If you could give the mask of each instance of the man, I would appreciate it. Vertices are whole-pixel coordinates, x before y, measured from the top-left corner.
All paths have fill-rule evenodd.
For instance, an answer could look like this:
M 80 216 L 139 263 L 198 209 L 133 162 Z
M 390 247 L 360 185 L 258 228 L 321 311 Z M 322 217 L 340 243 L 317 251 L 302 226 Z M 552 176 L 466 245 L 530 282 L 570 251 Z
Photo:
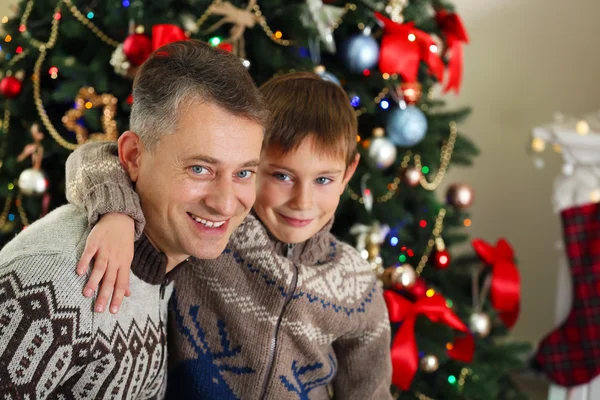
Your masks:
M 122 173 L 121 164 L 136 186 L 137 200 L 123 192 L 113 202 L 124 206 L 139 200 L 146 225 L 135 245 L 131 281 L 132 296 L 124 300 L 118 314 L 93 313 L 94 298 L 80 296 L 88 276 L 76 276 L 73 272 L 80 258 L 89 232 L 87 215 L 70 205 L 61 207 L 30 226 L 0 251 L 0 393 L 15 398 L 162 398 L 165 388 L 166 343 L 165 323 L 173 276 L 189 257 L 215 258 L 223 251 L 231 233 L 246 217 L 255 200 L 254 173 L 258 164 L 266 112 L 259 93 L 238 58 L 231 54 L 218 51 L 203 43 L 190 40 L 167 45 L 157 50 L 141 67 L 134 82 L 130 129 L 120 137 L 117 145 L 120 164 L 106 158 L 96 160 L 99 165 L 115 174 Z M 83 196 L 94 198 L 107 189 L 106 184 L 98 184 L 88 193 L 68 193 L 70 197 Z

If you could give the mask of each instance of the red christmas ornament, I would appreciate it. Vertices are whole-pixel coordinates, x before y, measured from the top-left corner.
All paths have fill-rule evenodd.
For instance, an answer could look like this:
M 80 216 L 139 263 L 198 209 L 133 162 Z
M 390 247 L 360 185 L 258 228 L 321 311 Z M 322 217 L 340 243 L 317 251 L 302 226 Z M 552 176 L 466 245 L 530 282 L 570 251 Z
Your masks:
M 123 51 L 127 58 L 134 66 L 138 66 L 142 64 L 148 57 L 152 51 L 152 40 L 147 36 L 143 34 L 137 34 L 137 33 L 128 36 L 123 43 Z
M 4 97 L 9 98 L 14 98 L 18 96 L 21 92 L 22 88 L 22 82 L 13 76 L 5 76 L 0 82 L 0 91 Z
M 443 269 L 447 268 L 450 262 L 450 256 L 448 252 L 449 251 L 443 250 L 442 251 L 438 251 L 435 253 L 434 260 L 435 264 L 437 268 Z

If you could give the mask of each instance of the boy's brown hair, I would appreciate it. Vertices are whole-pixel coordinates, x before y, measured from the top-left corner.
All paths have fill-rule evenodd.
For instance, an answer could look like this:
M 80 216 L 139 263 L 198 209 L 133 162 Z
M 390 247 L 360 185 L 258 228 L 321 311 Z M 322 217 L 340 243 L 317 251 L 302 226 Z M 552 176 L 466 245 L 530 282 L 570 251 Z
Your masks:
M 356 138 L 357 134 L 357 117 L 348 97 L 343 89 L 334 83 L 324 80 L 316 74 L 305 72 L 298 72 L 281 75 L 271 79 L 262 85 L 260 89 L 270 111 L 270 115 L 265 132 L 263 149 L 275 148 L 285 154 L 296 149 L 307 138 L 314 140 L 314 144 L 318 151 L 336 157 L 343 157 L 347 166 L 353 162 L 357 152 Z

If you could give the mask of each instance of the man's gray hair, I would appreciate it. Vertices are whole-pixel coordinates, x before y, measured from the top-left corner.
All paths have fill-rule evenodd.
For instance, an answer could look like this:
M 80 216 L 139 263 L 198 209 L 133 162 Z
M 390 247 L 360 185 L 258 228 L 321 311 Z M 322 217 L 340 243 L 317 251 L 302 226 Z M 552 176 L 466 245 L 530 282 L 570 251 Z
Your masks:
M 233 115 L 249 119 L 265 126 L 268 113 L 264 102 L 252 79 L 238 57 L 228 52 L 217 49 L 199 40 L 186 40 L 168 44 L 154 51 L 137 72 L 133 85 L 133 103 L 130 118 L 130 129 L 141 137 L 143 144 L 151 151 L 155 149 L 162 135 L 175 132 L 179 114 L 185 112 L 185 107 L 195 102 L 207 102 L 217 105 Z

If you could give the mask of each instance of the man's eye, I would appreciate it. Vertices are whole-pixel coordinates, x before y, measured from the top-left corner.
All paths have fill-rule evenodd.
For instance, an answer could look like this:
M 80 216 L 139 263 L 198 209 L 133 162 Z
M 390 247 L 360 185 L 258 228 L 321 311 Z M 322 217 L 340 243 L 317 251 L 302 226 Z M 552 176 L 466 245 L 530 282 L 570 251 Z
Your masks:
M 192 172 L 199 175 L 201 174 L 205 174 L 207 171 L 207 169 L 201 166 L 192 166 L 191 169 Z
M 253 171 L 247 170 L 243 170 L 245 171 L 241 171 L 236 174 L 238 178 L 246 179 L 251 177 L 253 173 Z

